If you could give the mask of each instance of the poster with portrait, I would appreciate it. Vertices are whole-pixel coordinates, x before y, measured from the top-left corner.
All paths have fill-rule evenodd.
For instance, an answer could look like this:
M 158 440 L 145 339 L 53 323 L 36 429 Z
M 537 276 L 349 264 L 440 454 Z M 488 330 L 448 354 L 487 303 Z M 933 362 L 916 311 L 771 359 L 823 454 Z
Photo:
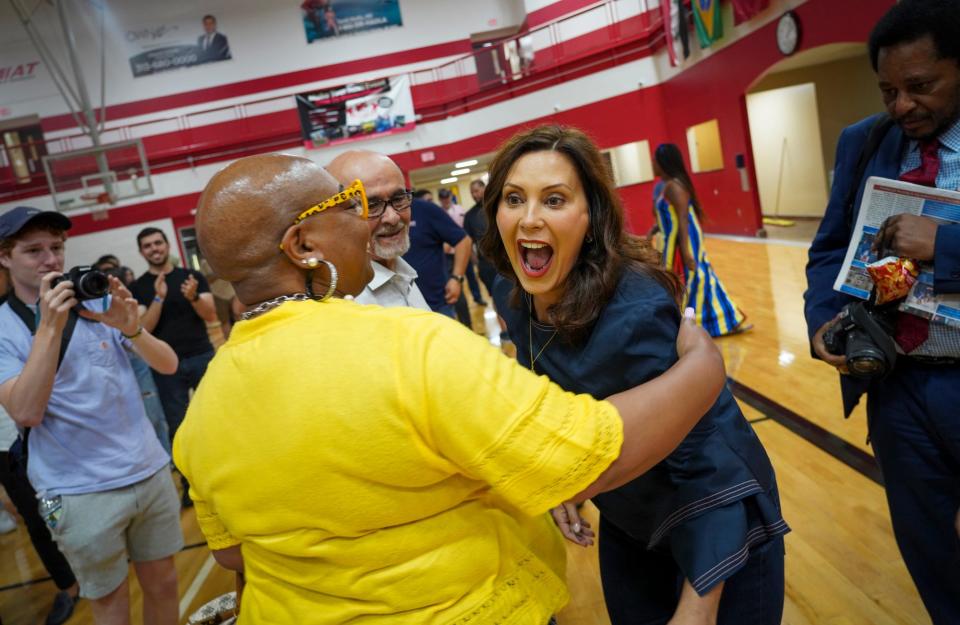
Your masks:
M 319 40 L 339 37 L 345 35 L 403 25 L 398 0 L 304 0 L 300 5 L 305 33 L 308 44 Z
M 349 84 L 323 90 L 300 94 L 296 96 L 304 143 L 307 148 L 315 148 L 347 141 L 408 131 L 414 128 L 414 110 L 408 74 L 401 76 Z
M 127 28 L 123 35 L 129 51 L 129 61 L 133 76 L 137 78 L 175 69 L 232 59 L 228 36 L 220 31 L 216 15 L 199 13 L 195 19 L 175 19 L 143 26 Z

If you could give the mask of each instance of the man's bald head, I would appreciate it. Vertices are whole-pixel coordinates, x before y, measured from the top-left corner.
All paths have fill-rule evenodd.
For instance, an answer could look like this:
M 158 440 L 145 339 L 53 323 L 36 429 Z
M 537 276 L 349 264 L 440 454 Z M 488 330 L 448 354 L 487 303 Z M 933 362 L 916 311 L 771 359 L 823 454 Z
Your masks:
M 403 174 L 399 167 L 387 156 L 366 150 L 352 150 L 337 156 L 328 166 L 328 171 L 344 185 L 350 184 L 353 180 L 359 179 L 363 182 L 371 209 L 371 218 L 368 223 L 371 233 L 371 249 L 373 257 L 380 263 L 392 268 L 394 261 L 408 251 L 410 245 L 409 236 L 409 226 L 411 215 L 408 195 L 404 201 L 399 200 L 406 192 Z M 384 209 L 382 215 L 376 216 L 378 205 Z M 392 200 L 390 209 L 382 203 Z
M 357 179 L 362 180 L 367 191 L 368 197 L 374 196 L 379 182 L 388 180 L 403 185 L 403 174 L 399 167 L 386 155 L 366 150 L 352 150 L 339 155 L 326 168 L 340 183 L 346 185 Z
M 309 159 L 281 154 L 268 154 L 239 159 L 214 175 L 202 193 L 198 206 L 196 225 L 200 249 L 217 275 L 233 283 L 238 283 L 266 272 L 278 262 L 289 263 L 277 249 L 282 237 L 301 211 L 339 192 L 338 182 L 321 167 Z

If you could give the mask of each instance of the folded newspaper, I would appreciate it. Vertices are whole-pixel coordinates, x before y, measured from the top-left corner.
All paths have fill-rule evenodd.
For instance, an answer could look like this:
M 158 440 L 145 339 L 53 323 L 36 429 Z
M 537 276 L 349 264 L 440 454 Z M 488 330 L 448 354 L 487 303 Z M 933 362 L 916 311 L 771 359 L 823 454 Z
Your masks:
M 885 254 L 883 249 L 879 255 L 872 251 L 872 245 L 884 221 L 892 215 L 906 213 L 930 218 L 941 224 L 960 223 L 960 192 L 951 191 L 871 176 L 866 184 L 853 234 L 843 265 L 834 285 L 835 290 L 865 300 L 869 299 L 874 285 L 867 271 L 867 265 L 880 259 Z M 960 294 L 933 294 L 934 278 L 932 263 L 923 263 L 919 277 L 898 309 L 937 322 L 960 326 Z

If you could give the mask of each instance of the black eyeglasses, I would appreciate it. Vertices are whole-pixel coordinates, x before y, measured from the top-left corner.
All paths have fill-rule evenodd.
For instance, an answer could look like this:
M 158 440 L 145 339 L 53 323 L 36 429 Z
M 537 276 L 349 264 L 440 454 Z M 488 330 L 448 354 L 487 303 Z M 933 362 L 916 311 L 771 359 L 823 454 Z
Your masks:
M 403 212 L 409 209 L 412 203 L 413 194 L 411 190 L 405 189 L 395 194 L 388 199 L 372 198 L 368 198 L 368 217 L 371 219 L 378 219 L 383 215 L 388 204 L 398 213 Z

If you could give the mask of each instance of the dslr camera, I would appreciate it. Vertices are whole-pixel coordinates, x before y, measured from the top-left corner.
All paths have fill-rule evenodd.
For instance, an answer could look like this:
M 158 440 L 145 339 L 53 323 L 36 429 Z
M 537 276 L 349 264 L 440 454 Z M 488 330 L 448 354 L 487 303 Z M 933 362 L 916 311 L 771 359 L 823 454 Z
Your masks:
M 106 274 L 90 266 L 75 266 L 66 273 L 54 279 L 51 283 L 51 288 L 64 281 L 69 281 L 73 283 L 75 296 L 78 301 L 92 300 L 102 298 L 110 292 L 110 283 Z
M 842 310 L 840 320 L 824 333 L 823 340 L 827 351 L 832 354 L 845 356 L 847 367 L 851 376 L 862 379 L 883 378 L 893 369 L 897 356 L 896 344 L 892 337 L 895 323 L 893 315 L 887 310 L 870 306 L 863 302 L 854 302 L 846 305 Z

